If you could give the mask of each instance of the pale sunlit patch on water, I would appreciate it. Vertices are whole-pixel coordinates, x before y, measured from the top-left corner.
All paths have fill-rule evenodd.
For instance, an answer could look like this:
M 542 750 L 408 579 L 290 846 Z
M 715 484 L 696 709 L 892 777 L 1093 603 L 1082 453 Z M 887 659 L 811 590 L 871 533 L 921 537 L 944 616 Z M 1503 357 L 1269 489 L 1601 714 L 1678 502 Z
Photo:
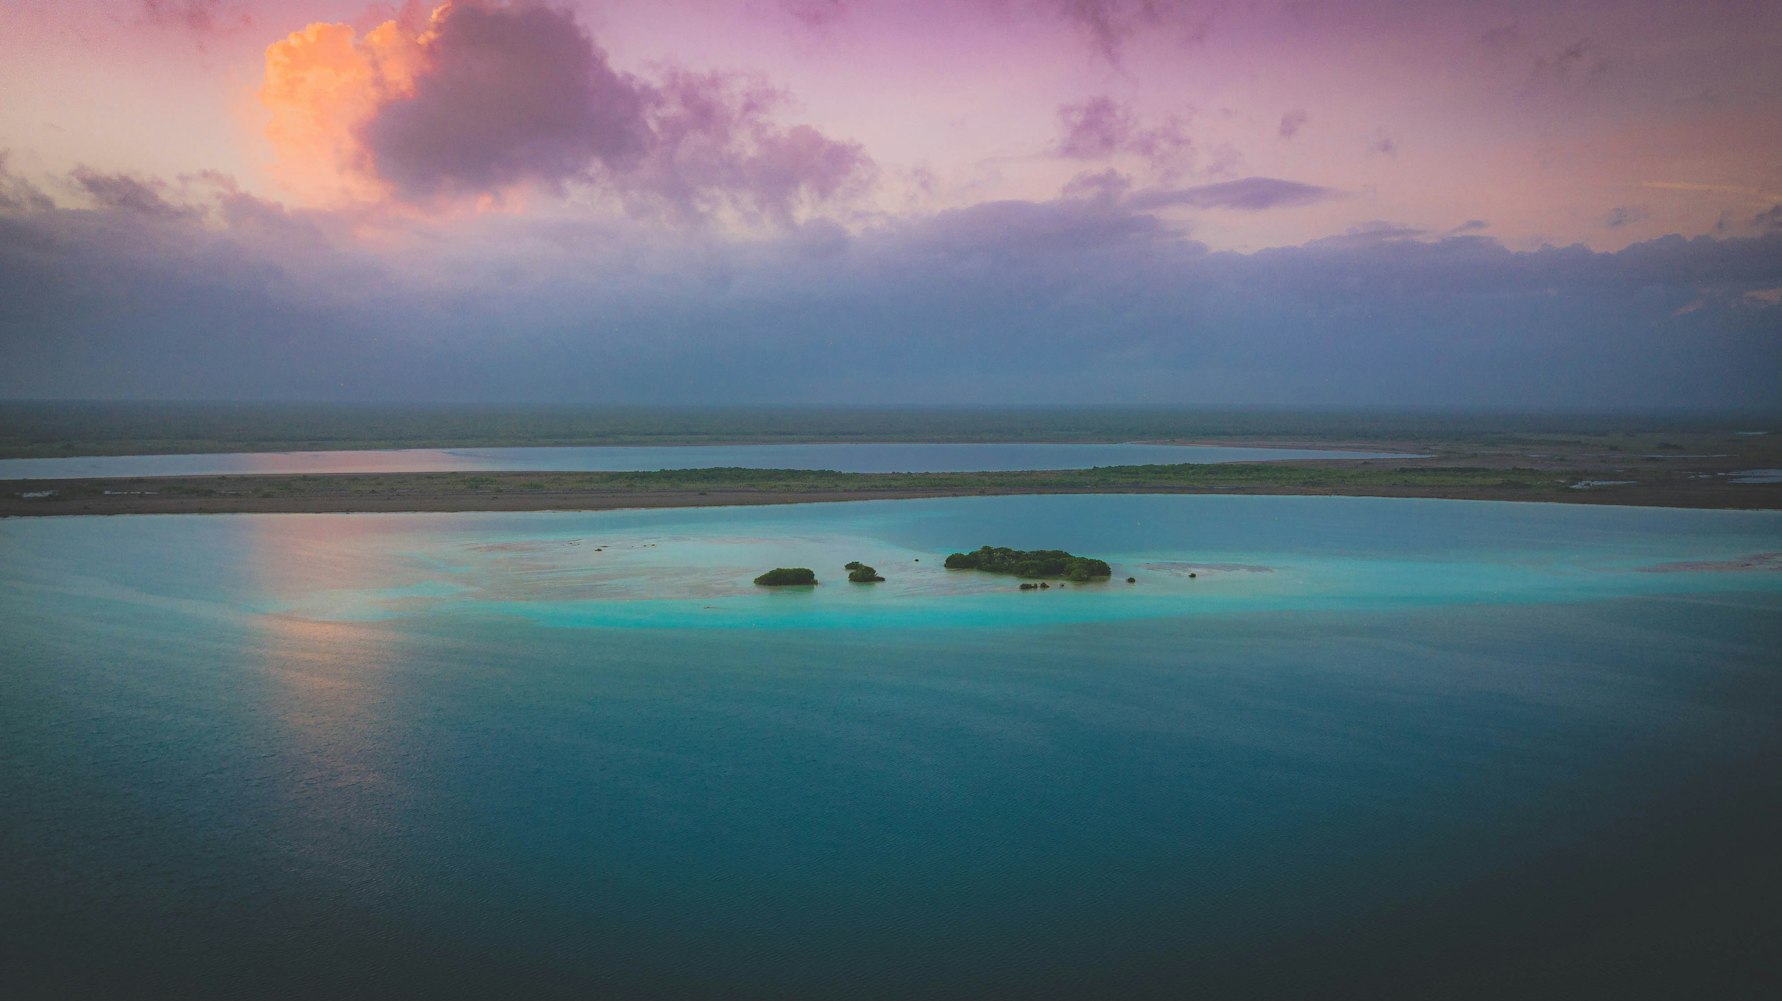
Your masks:
M 1579 601 L 1691 586 L 1632 572 L 1669 560 L 1681 571 L 1705 571 L 1737 554 L 1701 550 L 1698 536 L 1653 531 L 1681 514 L 1670 512 L 1609 512 L 1585 521 L 1577 511 L 1541 506 L 1343 500 L 1183 498 L 999 498 L 600 514 L 295 516 L 249 519 L 256 548 L 283 568 L 262 581 L 262 610 L 323 621 L 362 621 L 475 613 L 562 627 L 906 628 L 930 625 L 1030 625 L 1271 612 L 1431 607 L 1451 604 Z M 1023 592 L 1016 577 L 944 569 L 945 552 L 1006 543 L 1035 548 L 1061 547 L 1110 561 L 1111 579 Z M 756 575 L 779 566 L 812 568 L 821 584 L 772 590 L 752 584 Z M 855 559 L 878 568 L 884 583 L 846 582 L 844 564 Z M 1384 534 L 1374 512 L 1397 524 L 1397 536 Z M 1600 526 L 1579 533 L 1572 523 Z
M 1408 454 L 1345 451 L 1179 445 L 1126 444 L 866 444 L 861 443 L 694 446 L 587 446 L 372 450 L 69 457 L 65 458 L 0 459 L 0 479 L 277 473 L 310 475 L 369 473 L 543 471 L 637 471 L 723 467 L 829 470 L 845 472 L 923 472 L 1084 468 L 1125 465 L 1418 457 Z

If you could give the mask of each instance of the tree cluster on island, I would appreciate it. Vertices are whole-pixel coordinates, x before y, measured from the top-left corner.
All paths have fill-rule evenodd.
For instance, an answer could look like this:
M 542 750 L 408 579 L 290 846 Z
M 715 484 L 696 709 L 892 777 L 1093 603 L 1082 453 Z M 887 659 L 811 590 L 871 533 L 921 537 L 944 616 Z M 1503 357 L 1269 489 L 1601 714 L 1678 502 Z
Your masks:
M 1020 551 L 1002 547 L 985 546 L 972 553 L 953 553 L 946 558 L 944 566 L 950 569 L 971 569 L 1035 579 L 1046 578 L 1083 582 L 1111 576 L 1111 567 L 1102 560 L 1078 556 L 1059 550 Z
M 864 583 L 883 582 L 885 578 L 877 574 L 876 569 L 857 561 L 852 561 L 844 565 L 844 569 L 848 571 L 848 581 L 858 583 Z
M 755 578 L 753 583 L 764 586 L 814 585 L 818 583 L 813 570 L 806 568 L 775 568 Z

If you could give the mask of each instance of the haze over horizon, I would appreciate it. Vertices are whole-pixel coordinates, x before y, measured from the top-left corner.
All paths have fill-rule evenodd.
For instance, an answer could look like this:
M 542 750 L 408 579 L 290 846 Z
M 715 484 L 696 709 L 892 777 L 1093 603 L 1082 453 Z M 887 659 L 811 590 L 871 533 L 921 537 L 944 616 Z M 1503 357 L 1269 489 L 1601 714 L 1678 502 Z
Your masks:
M 0 398 L 735 404 L 1030 404 L 1519 409 L 1772 409 L 1782 397 L 1782 36 L 1782 9 L 1763 3 L 1357 4 L 1056 0 L 897 3 L 862 0 L 688 0 L 660 3 L 445 3 L 25 0 L 0 13 Z

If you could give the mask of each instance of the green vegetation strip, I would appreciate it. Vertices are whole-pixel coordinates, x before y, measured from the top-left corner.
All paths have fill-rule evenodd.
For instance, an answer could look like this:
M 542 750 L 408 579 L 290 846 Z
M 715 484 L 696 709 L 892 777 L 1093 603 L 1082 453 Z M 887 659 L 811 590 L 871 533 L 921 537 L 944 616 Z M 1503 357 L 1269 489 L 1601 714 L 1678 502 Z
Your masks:
M 1346 492 L 1366 488 L 1485 488 L 1548 492 L 1564 491 L 1572 474 L 1549 470 L 1452 467 L 1311 466 L 1272 462 L 1252 463 L 1115 466 L 1076 470 L 928 473 L 851 473 L 817 470 L 721 468 L 643 472 L 317 474 L 123 478 L 6 482 L 4 489 L 12 495 L 52 488 L 60 498 L 113 496 L 309 498 L 399 496 L 471 496 L 725 492 L 780 493 L 860 493 L 1085 492 L 1122 492 L 1157 490 L 1280 489 Z
M 23 457 L 461 447 L 836 442 L 1102 442 L 1215 439 L 1336 444 L 1416 441 L 1426 446 L 1486 442 L 1501 446 L 1568 447 L 1585 444 L 1637 451 L 1664 447 L 1661 439 L 1697 433 L 1725 436 L 1732 428 L 1772 428 L 1780 414 L 1659 415 L 1499 414 L 1208 410 L 1143 408 L 823 407 L 632 407 L 94 402 L 0 401 L 0 457 Z

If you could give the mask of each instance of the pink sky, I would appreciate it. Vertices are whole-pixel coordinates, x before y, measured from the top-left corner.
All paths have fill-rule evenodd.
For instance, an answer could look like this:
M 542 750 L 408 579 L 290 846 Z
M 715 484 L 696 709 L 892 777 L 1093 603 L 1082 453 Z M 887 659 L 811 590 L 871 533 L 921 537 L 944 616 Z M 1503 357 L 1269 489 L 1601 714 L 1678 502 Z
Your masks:
M 1243 250 L 1295 244 L 1371 226 L 1421 230 L 1433 238 L 1470 222 L 1514 249 L 1572 242 L 1609 250 L 1661 235 L 1737 232 L 1782 195 L 1782 9 L 1770 4 L 1250 4 L 798 2 L 692 0 L 683 3 L 573 4 L 574 17 L 618 72 L 656 81 L 672 69 L 752 73 L 787 96 L 773 120 L 858 146 L 875 167 L 870 183 L 798 208 L 857 229 L 873 220 L 1004 199 L 1048 200 L 1079 174 L 1116 169 L 1134 189 L 1267 177 L 1332 189 L 1332 198 L 1264 212 L 1183 207 L 1164 213 L 1169 222 L 1214 247 Z M 162 178 L 218 170 L 259 196 L 301 206 L 327 200 L 298 184 L 265 133 L 271 115 L 259 99 L 268 47 L 313 23 L 344 23 L 363 33 L 396 12 L 388 5 L 162 0 L 153 3 L 15 2 L 1 10 L 0 140 L 15 172 L 38 179 L 57 201 L 79 199 L 54 180 L 77 167 Z M 1175 152 L 1152 158 L 1119 146 L 1066 157 L 1060 109 L 1100 98 L 1121 110 L 1132 133 L 1174 130 Z M 524 198 L 527 213 L 612 209 L 600 191 L 569 187 Z
M 1145 402 L 1194 405 L 1774 407 L 1782 388 L 1782 4 L 1758 2 L 1483 3 L 1109 0 L 720 0 L 562 4 L 466 0 L 443 6 L 252 0 L 15 0 L 0 7 L 0 396 L 738 402 Z

